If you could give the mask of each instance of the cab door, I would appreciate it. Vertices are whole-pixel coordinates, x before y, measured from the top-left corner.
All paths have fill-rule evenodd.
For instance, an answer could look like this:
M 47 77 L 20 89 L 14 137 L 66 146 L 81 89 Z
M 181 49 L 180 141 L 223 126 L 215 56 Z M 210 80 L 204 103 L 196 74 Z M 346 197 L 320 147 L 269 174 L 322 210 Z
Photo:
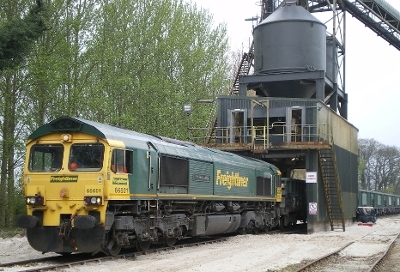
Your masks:
M 154 150 L 150 148 L 147 152 L 146 156 L 147 160 L 147 190 L 149 194 L 154 194 L 155 197 L 158 185 L 159 163 L 158 153 Z
M 158 176 L 158 155 L 156 151 L 150 145 L 148 149 L 137 149 L 133 151 L 133 171 L 131 176 L 129 176 L 129 179 L 131 199 L 154 199 L 156 195 L 157 184 Z

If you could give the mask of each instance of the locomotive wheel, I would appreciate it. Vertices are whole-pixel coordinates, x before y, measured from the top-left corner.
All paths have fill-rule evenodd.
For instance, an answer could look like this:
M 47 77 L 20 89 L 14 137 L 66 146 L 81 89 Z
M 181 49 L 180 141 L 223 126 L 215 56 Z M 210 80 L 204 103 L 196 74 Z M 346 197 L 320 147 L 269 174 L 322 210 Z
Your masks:
M 138 240 L 137 243 L 137 248 L 140 250 L 145 251 L 149 249 L 151 244 L 151 241 Z
M 247 233 L 245 229 L 244 228 L 240 228 L 239 227 L 238 232 L 240 235 L 245 235 Z
M 112 242 L 111 240 L 107 247 L 107 252 L 108 250 L 109 255 L 113 256 L 117 256 L 119 254 L 122 247 L 123 246 L 119 245 L 113 238 Z
M 165 243 L 168 247 L 172 247 L 177 241 L 178 240 L 174 237 L 169 237 L 165 238 Z
M 284 230 L 285 228 L 284 224 L 285 222 L 285 218 L 282 216 L 281 218 L 280 216 L 279 227 L 280 230 Z
M 116 256 L 120 253 L 121 247 L 120 245 L 115 245 L 109 250 L 109 254 L 112 256 Z

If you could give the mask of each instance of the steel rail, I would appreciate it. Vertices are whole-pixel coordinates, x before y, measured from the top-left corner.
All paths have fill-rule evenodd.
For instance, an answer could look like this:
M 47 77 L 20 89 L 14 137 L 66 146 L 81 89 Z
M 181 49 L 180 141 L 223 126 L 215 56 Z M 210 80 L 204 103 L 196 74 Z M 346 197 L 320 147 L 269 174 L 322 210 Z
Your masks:
M 325 255 L 310 262 L 302 266 L 296 270 L 296 272 L 309 271 L 308 269 L 312 268 L 315 265 L 329 259 L 331 257 L 335 255 L 338 255 L 339 253 L 353 244 L 360 241 L 364 238 L 378 231 L 378 230 L 367 234 L 350 242 L 338 249 Z M 384 260 L 400 233 L 398 233 L 390 242 L 386 248 L 386 250 L 382 252 L 375 262 L 371 265 L 367 271 L 369 272 L 374 271 L 377 265 L 378 265 Z M 393 225 L 395 223 L 393 223 L 389 225 Z

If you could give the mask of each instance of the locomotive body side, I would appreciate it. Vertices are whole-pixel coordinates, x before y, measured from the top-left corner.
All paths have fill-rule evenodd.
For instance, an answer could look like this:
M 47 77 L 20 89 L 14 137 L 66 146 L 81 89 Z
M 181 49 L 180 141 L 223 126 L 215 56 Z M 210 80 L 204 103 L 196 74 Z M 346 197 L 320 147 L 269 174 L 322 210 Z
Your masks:
M 151 244 L 162 243 L 172 246 L 176 241 L 186 236 L 200 236 L 234 232 L 245 233 L 268 229 L 294 221 L 284 218 L 292 212 L 278 207 L 282 199 L 280 170 L 274 166 L 265 162 L 199 146 L 194 144 L 135 132 L 77 118 L 61 117 L 41 127 L 31 135 L 28 141 L 24 177 L 24 185 L 27 204 L 27 215 L 17 217 L 17 226 L 27 228 L 28 241 L 34 249 L 44 252 L 57 252 L 63 254 L 74 252 L 89 252 L 94 254 L 100 251 L 112 255 L 118 254 L 121 248 L 135 247 L 147 250 Z

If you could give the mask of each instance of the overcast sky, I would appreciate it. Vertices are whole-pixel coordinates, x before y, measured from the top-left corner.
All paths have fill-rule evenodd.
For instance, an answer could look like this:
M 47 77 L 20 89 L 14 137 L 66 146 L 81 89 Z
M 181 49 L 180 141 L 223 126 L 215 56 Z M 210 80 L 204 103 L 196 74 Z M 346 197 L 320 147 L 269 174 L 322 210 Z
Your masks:
M 379 37 L 371 30 L 347 13 L 346 75 L 346 92 L 348 96 L 348 121 L 359 129 L 359 138 L 372 138 L 383 144 L 400 147 L 400 51 L 389 45 L 386 41 Z M 214 16 L 214 24 L 226 23 L 233 50 L 243 50 L 247 52 L 248 46 L 252 39 L 252 22 L 244 20 L 260 14 L 261 7 L 257 5 L 258 0 L 191 0 L 199 6 L 209 10 Z M 385 0 L 391 5 L 400 12 L 400 0 Z M 328 28 L 329 33 L 333 31 Z

